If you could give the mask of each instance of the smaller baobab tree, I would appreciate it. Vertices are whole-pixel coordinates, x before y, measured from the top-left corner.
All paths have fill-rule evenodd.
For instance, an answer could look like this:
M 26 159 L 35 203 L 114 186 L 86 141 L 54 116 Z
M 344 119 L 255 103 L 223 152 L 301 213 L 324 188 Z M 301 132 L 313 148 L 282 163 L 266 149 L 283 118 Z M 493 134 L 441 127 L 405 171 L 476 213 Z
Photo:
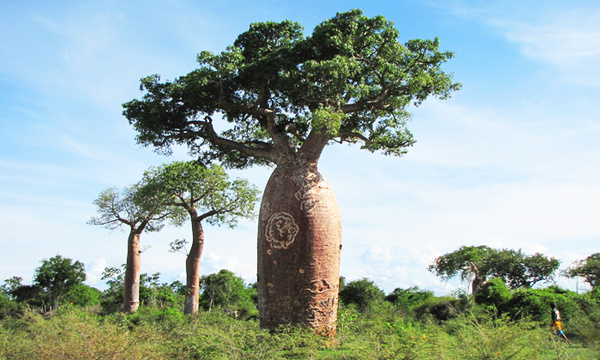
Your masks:
M 169 199 L 167 204 L 184 210 L 189 216 L 192 228 L 192 237 L 191 246 L 186 259 L 186 289 L 184 314 L 198 313 L 200 281 L 200 261 L 204 244 L 204 233 L 202 222 L 206 221 L 210 225 L 235 227 L 239 218 L 254 218 L 254 207 L 258 199 L 259 190 L 244 179 L 238 179 L 231 181 L 223 168 L 217 165 L 206 167 L 196 162 L 174 162 L 145 172 L 145 179 L 152 192 L 162 192 L 162 196 Z
M 569 267 L 567 269 L 564 273 L 565 276 L 572 278 L 582 278 L 591 286 L 593 290 L 600 288 L 600 253 L 595 253 L 584 259 L 576 262 Z
M 461 281 L 471 280 L 472 295 L 477 293 L 489 278 L 501 278 L 510 289 L 523 288 L 530 288 L 538 283 L 552 280 L 554 275 L 560 264 L 560 260 L 538 253 L 531 255 L 527 255 L 520 250 L 516 251 L 511 249 L 494 249 L 487 246 L 462 246 L 457 250 L 439 257 L 429 267 L 429 271 L 446 280 L 459 274 Z
M 164 199 L 160 199 L 159 194 L 150 193 L 150 189 L 141 182 L 121 190 L 110 188 L 102 191 L 97 199 L 93 202 L 97 207 L 99 216 L 90 218 L 89 224 L 102 226 L 112 231 L 118 228 L 127 227 L 129 231 L 127 247 L 127 256 L 124 286 L 123 311 L 129 313 L 136 312 L 139 306 L 139 294 L 141 267 L 140 253 L 141 255 L 140 238 L 143 231 L 155 232 L 161 230 L 167 218 L 177 219 L 172 209 L 167 206 Z
M 455 251 L 441 256 L 435 259 L 433 264 L 429 266 L 428 270 L 436 275 L 442 277 L 445 281 L 460 274 L 460 281 L 471 281 L 471 293 L 476 293 L 486 280 L 490 270 L 488 264 L 494 250 L 486 246 L 463 246 Z

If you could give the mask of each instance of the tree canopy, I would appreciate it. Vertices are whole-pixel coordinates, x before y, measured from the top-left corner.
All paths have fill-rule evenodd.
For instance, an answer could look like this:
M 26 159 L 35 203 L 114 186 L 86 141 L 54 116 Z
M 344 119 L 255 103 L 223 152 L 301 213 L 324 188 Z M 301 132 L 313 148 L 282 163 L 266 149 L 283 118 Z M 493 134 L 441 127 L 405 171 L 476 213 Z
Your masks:
M 228 166 L 243 167 L 254 164 L 279 163 L 284 155 L 301 149 L 314 151 L 317 159 L 321 150 L 329 141 L 344 142 L 362 141 L 362 148 L 371 151 L 381 151 L 385 154 L 401 155 L 415 142 L 405 126 L 410 115 L 406 109 L 411 105 L 418 105 L 431 95 L 444 99 L 460 87 L 440 66 L 453 57 L 453 53 L 439 51 L 439 40 L 411 40 L 402 45 L 398 40 L 399 34 L 391 22 L 381 16 L 367 17 L 359 10 L 350 10 L 323 22 L 316 27 L 311 36 L 305 36 L 301 25 L 292 21 L 257 23 L 251 24 L 249 30 L 239 35 L 234 44 L 218 55 L 203 50 L 197 57 L 199 68 L 172 81 L 162 82 L 157 74 L 141 79 L 142 100 L 135 99 L 124 104 L 124 114 L 138 132 L 137 142 L 146 146 L 154 146 L 158 152 L 169 152 L 172 145 L 183 144 L 204 163 L 219 160 Z M 223 117 L 230 125 L 216 127 L 212 121 Z
M 230 308 L 235 306 L 241 302 L 251 302 L 250 293 L 242 278 L 237 276 L 229 270 L 223 269 L 216 273 L 210 274 L 203 276 L 200 280 L 200 284 L 202 291 L 200 301 L 204 308 L 210 311 L 213 307 L 218 306 Z
M 141 228 L 141 231 L 160 231 L 164 225 L 164 220 L 173 215 L 172 209 L 168 209 L 165 204 L 165 199 L 161 199 L 157 198 L 156 193 L 150 193 L 149 188 L 140 182 L 121 190 L 116 188 L 111 188 L 103 190 L 93 202 L 96 205 L 99 216 L 93 217 L 88 221 L 88 224 L 102 226 L 110 230 L 114 230 L 125 225 L 133 229 Z
M 570 267 L 565 271 L 565 274 L 570 277 L 580 277 L 584 279 L 594 290 L 600 287 L 600 253 L 595 253 L 582 260 L 577 262 Z
M 176 162 L 149 169 L 144 175 L 144 182 L 152 194 L 160 194 L 166 205 L 175 208 L 170 212 L 175 213 L 177 208 L 190 212 L 196 212 L 199 221 L 205 221 L 212 225 L 226 225 L 232 228 L 236 226 L 239 217 L 252 218 L 255 204 L 258 199 L 259 190 L 245 179 L 230 180 L 228 175 L 222 167 L 214 164 L 206 168 L 196 162 Z
M 429 265 L 429 271 L 447 280 L 459 274 L 461 281 L 471 280 L 473 293 L 477 292 L 487 279 L 495 277 L 500 278 L 512 289 L 521 288 L 529 288 L 539 282 L 551 280 L 560 264 L 559 260 L 537 253 L 533 255 L 526 255 L 520 250 L 505 249 L 499 250 L 484 246 L 463 246 L 457 250 L 441 256 L 435 259 L 433 264 Z
M 49 259 L 42 260 L 42 265 L 35 270 L 34 279 L 34 285 L 37 285 L 49 295 L 53 306 L 56 307 L 61 297 L 77 286 L 83 284 L 86 278 L 84 264 L 78 261 L 74 261 L 71 259 L 62 257 L 61 255 L 57 255 Z

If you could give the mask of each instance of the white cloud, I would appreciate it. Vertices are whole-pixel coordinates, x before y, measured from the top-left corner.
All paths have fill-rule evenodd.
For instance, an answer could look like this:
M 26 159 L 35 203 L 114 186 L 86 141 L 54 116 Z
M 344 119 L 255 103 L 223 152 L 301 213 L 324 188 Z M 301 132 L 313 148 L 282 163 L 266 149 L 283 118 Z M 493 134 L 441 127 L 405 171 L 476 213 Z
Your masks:
M 220 271 L 222 269 L 226 269 L 231 271 L 235 273 L 236 269 L 236 266 L 239 262 L 237 258 L 232 256 L 224 256 L 216 254 L 212 252 L 208 252 L 204 258 L 204 262 L 210 269 L 211 273 Z
M 597 65 L 600 61 L 600 12 L 594 8 L 584 12 L 580 10 L 564 11 L 543 16 L 537 23 L 515 20 L 497 20 L 492 22 L 504 31 L 507 39 L 519 45 L 523 55 L 531 59 L 541 61 L 554 66 L 560 76 L 567 81 L 581 85 L 596 87 L 600 86 L 598 80 L 600 76 L 600 71 Z
M 88 269 L 86 273 L 86 282 L 91 286 L 97 287 L 101 279 L 102 273 L 107 266 L 106 259 L 101 258 L 94 261 Z

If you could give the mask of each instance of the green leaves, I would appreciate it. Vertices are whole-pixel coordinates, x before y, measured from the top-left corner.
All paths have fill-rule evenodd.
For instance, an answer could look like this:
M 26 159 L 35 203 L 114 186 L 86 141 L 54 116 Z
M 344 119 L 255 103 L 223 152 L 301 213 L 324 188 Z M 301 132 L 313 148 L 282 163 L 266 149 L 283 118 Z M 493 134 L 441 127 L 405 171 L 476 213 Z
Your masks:
M 173 163 L 150 169 L 144 174 L 144 181 L 150 192 L 165 198 L 166 203 L 172 208 L 178 208 L 190 215 L 198 216 L 200 220 L 205 220 L 212 225 L 226 225 L 234 228 L 239 217 L 254 217 L 254 205 L 258 199 L 259 190 L 244 179 L 236 179 L 231 181 L 223 168 L 217 165 L 205 167 L 196 162 L 173 162 Z M 179 213 L 179 224 L 184 220 L 183 213 Z
M 82 285 L 86 278 L 83 263 L 57 255 L 56 256 L 42 261 L 42 265 L 35 270 L 34 279 L 34 284 L 40 286 L 45 292 L 49 294 L 54 307 L 56 307 L 60 298 L 78 285 Z
M 112 231 L 124 225 L 128 227 L 133 231 L 141 227 L 140 230 L 159 231 L 163 226 L 164 220 L 168 217 L 172 215 L 166 205 L 164 196 L 161 198 L 161 193 L 141 182 L 123 189 L 111 188 L 103 190 L 93 202 L 97 209 L 99 215 L 90 219 L 87 224 L 102 226 Z
M 365 17 L 361 10 L 355 9 L 335 16 L 319 24 L 309 37 L 304 37 L 301 25 L 292 21 L 256 23 L 238 37 L 234 44 L 218 55 L 203 50 L 197 57 L 200 68 L 171 82 L 160 83 L 158 76 L 152 75 L 141 80 L 144 97 L 124 104 L 124 114 L 138 132 L 137 143 L 154 147 L 160 152 L 169 152 L 172 145 L 182 144 L 206 163 L 220 161 L 223 165 L 237 168 L 277 161 L 284 149 L 294 148 L 299 150 L 311 131 L 341 142 L 364 141 L 364 149 L 400 156 L 414 143 L 403 121 L 409 117 L 408 106 L 420 104 L 430 96 L 446 99 L 461 86 L 440 68 L 454 54 L 440 51 L 438 40 L 412 40 L 402 45 L 398 40 L 398 32 L 390 21 L 381 16 Z M 217 133 L 212 126 L 212 118 L 226 120 L 230 124 Z
M 360 310 L 364 310 L 373 302 L 381 301 L 384 299 L 385 295 L 384 291 L 378 288 L 374 282 L 365 278 L 360 280 L 352 281 L 340 288 L 339 296 L 341 301 L 345 304 L 355 304 Z
M 587 283 L 594 289 L 600 288 L 600 253 L 595 253 L 582 260 L 577 262 L 565 271 L 565 275 L 572 277 L 580 277 L 584 278 Z
M 302 26 L 289 20 L 286 20 L 280 23 L 273 22 L 257 23 L 251 24 L 249 30 L 239 35 L 237 39 L 234 43 L 235 47 L 240 49 L 243 56 L 247 63 L 250 63 L 267 58 L 278 50 L 284 48 L 288 48 L 300 40 L 304 39 Z
M 429 271 L 448 280 L 458 274 L 462 281 L 474 277 L 476 282 L 474 292 L 481 286 L 486 279 L 496 277 L 502 279 L 511 289 L 522 288 L 529 288 L 539 282 L 551 280 L 560 264 L 559 260 L 547 257 L 541 254 L 527 255 L 520 251 L 504 249 L 500 250 L 490 248 L 486 246 L 463 246 L 455 251 L 436 258 L 433 264 L 429 266 Z
M 246 302 L 251 302 L 249 290 L 245 284 L 243 279 L 237 276 L 229 270 L 222 269 L 219 272 L 203 276 L 200 280 L 200 285 L 202 290 L 202 294 L 200 298 L 200 304 L 206 309 L 210 311 L 213 307 L 220 307 L 234 309 Z
M 313 111 L 312 116 L 312 127 L 319 132 L 327 134 L 333 137 L 338 136 L 342 121 L 349 117 L 341 111 L 335 112 L 330 108 L 325 108 L 321 107 Z

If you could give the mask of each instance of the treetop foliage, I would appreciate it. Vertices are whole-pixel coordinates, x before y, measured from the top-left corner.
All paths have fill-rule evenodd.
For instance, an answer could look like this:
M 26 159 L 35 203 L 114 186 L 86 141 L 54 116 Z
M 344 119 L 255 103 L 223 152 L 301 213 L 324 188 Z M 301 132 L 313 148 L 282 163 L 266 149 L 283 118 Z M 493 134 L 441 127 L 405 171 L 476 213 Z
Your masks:
M 441 65 L 453 57 L 453 53 L 439 51 L 439 40 L 411 40 L 404 44 L 398 42 L 398 31 L 383 16 L 367 17 L 359 10 L 351 10 L 324 21 L 315 28 L 311 36 L 305 36 L 301 25 L 292 21 L 256 23 L 250 25 L 249 30 L 239 35 L 234 44 L 218 55 L 203 50 L 197 57 L 199 65 L 197 69 L 172 81 L 161 82 L 158 74 L 141 79 L 141 90 L 145 92 L 141 100 L 134 99 L 124 104 L 124 114 L 138 132 L 137 142 L 145 146 L 154 146 L 158 152 L 169 152 L 172 145 L 183 144 L 205 164 L 217 160 L 228 166 L 240 168 L 255 164 L 278 163 L 282 155 L 324 146 L 330 141 L 345 142 L 361 141 L 363 149 L 401 156 L 415 142 L 405 125 L 410 115 L 406 108 L 412 104 L 417 106 L 430 96 L 446 99 L 461 85 L 452 81 L 452 76 L 441 70 Z M 224 118 L 230 126 L 219 133 L 213 123 L 216 118 Z
M 42 265 L 35 270 L 34 278 L 34 282 L 45 290 L 59 294 L 76 285 L 81 284 L 85 281 L 86 277 L 84 264 L 78 261 L 74 261 L 71 259 L 62 257 L 61 255 L 57 255 L 49 259 L 45 259 L 42 261 Z
M 145 187 L 141 182 L 120 190 L 115 187 L 103 190 L 93 202 L 97 207 L 99 215 L 90 219 L 87 224 L 102 226 L 110 230 L 114 230 L 125 225 L 131 228 L 136 228 L 141 227 L 141 230 L 154 231 L 160 231 L 164 225 L 164 220 L 168 218 L 171 214 L 165 203 L 165 199 L 159 199 L 156 195 L 148 192 L 148 187 Z
M 177 213 L 176 208 L 184 208 L 186 213 L 196 213 L 200 221 L 205 220 L 212 225 L 218 225 L 225 224 L 230 227 L 235 227 L 239 217 L 252 218 L 254 215 L 254 208 L 259 196 L 259 190 L 247 180 L 240 178 L 231 181 L 223 168 L 215 164 L 206 167 L 196 162 L 174 162 L 150 169 L 145 172 L 143 181 L 149 193 L 164 199 L 164 204 L 172 208 L 172 213 L 178 215 L 172 217 L 174 222 L 180 224 L 186 216 L 182 213 Z

